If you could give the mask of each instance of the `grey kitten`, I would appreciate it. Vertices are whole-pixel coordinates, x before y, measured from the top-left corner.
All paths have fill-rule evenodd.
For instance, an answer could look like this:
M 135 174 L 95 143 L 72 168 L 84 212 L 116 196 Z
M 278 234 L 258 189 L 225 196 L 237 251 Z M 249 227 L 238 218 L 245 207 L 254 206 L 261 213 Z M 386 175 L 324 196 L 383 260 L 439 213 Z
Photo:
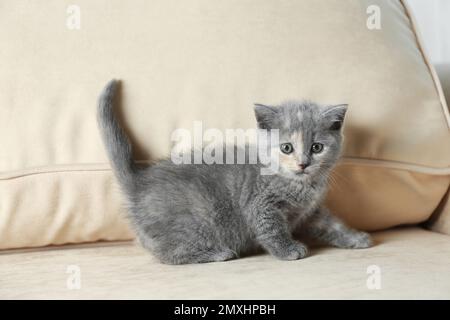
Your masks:
M 345 105 L 323 107 L 310 102 L 289 102 L 276 107 L 260 105 L 255 105 L 256 120 L 260 129 L 279 129 L 280 144 L 273 147 L 271 154 L 279 157 L 280 170 L 271 175 L 260 174 L 263 164 L 175 164 L 168 159 L 147 167 L 140 167 L 133 162 L 131 144 L 114 116 L 113 105 L 117 82 L 113 80 L 106 87 L 99 100 L 98 119 L 101 132 L 113 169 L 127 200 L 131 222 L 142 245 L 149 250 L 164 263 L 173 264 L 199 263 L 228 260 L 263 249 L 279 259 L 288 260 L 300 259 L 307 255 L 307 246 L 293 237 L 294 233 L 342 248 L 366 248 L 372 245 L 370 236 L 366 233 L 349 228 L 321 205 L 327 189 L 327 177 L 340 156 L 342 138 L 341 129 L 346 111 Z

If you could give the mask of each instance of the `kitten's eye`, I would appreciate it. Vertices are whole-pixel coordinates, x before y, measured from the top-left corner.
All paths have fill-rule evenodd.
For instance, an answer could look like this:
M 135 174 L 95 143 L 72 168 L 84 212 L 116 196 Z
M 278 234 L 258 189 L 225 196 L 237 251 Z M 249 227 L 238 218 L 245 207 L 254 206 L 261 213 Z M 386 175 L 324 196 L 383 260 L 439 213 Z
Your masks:
M 322 145 L 324 144 L 318 143 L 313 143 L 311 147 L 311 151 L 314 153 L 318 153 L 322 152 L 324 146 Z
M 292 153 L 294 149 L 291 143 L 284 143 L 280 145 L 280 149 L 283 153 L 288 154 Z

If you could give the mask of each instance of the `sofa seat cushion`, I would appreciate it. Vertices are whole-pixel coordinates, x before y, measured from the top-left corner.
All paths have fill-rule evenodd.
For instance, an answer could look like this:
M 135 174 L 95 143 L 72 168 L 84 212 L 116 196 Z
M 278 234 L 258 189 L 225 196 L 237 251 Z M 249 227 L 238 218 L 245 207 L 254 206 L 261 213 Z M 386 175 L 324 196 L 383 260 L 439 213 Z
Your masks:
M 418 228 L 399 228 L 373 234 L 377 244 L 374 248 L 359 250 L 350 250 L 331 248 L 315 248 L 306 259 L 290 262 L 277 260 L 266 254 L 226 262 L 191 265 L 173 266 L 161 264 L 144 250 L 131 242 L 52 247 L 43 251 L 27 250 L 10 251 L 0 255 L 0 271 L 1 277 L 0 298 L 42 299 L 46 298 L 63 299 L 331 299 L 339 298 L 350 299 L 450 299 L 450 274 L 447 269 L 450 264 L 450 237 Z M 79 266 L 81 288 L 69 290 L 66 284 L 74 269 L 68 266 Z M 373 270 L 372 265 L 380 271 L 381 289 L 368 289 L 367 282 Z M 369 279 L 371 285 L 376 284 Z

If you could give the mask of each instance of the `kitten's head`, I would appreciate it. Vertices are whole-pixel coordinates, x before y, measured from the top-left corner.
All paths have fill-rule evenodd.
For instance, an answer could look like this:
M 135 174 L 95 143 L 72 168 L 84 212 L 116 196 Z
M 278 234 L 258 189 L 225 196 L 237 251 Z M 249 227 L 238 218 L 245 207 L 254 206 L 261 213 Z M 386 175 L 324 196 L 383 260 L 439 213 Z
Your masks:
M 279 158 L 279 174 L 289 177 L 301 178 L 312 177 L 326 174 L 336 163 L 340 156 L 343 137 L 342 132 L 342 126 L 348 105 L 321 106 L 311 102 L 288 102 L 278 106 L 270 106 L 255 104 L 255 113 L 259 128 L 268 130 L 273 129 L 279 129 L 279 144 L 271 146 L 271 156 Z

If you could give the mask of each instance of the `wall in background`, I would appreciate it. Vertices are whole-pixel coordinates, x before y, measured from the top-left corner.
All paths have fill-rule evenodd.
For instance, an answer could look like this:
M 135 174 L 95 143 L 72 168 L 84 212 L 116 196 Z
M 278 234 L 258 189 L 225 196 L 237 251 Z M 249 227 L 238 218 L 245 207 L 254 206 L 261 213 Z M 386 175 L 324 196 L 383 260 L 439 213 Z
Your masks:
M 413 12 L 414 17 L 417 22 L 419 31 L 421 33 L 427 55 L 434 65 L 440 80 L 447 103 L 450 108 L 450 0 L 407 0 L 407 1 Z
M 450 0 L 407 0 L 408 3 L 412 10 L 423 38 L 425 44 L 425 48 L 431 60 L 434 64 L 450 64 Z

